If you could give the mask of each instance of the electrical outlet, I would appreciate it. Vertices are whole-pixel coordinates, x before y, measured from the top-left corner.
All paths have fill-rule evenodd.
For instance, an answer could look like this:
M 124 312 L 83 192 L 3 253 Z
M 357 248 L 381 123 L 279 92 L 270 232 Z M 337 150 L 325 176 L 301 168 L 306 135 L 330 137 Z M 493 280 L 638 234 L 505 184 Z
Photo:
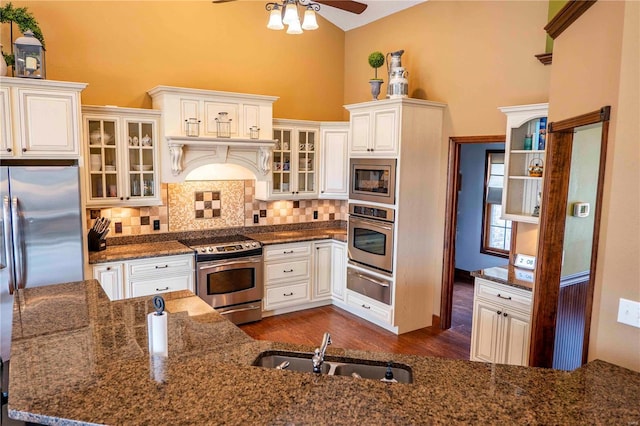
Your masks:
M 313 219 L 318 219 L 318 211 L 316 210 L 314 211 L 313 212 Z
M 640 302 L 620 298 L 619 303 L 619 308 L 617 322 L 625 324 L 635 327 L 640 328 Z
M 120 222 L 116 222 L 115 225 L 115 233 L 122 233 L 122 223 Z
M 267 217 L 267 213 L 266 209 L 263 209 L 259 211 L 259 216 L 263 218 Z
M 253 217 L 253 222 L 254 224 L 258 224 L 259 222 L 259 216 L 258 214 L 254 214 Z
M 160 220 L 154 220 L 153 223 L 153 230 L 160 230 Z

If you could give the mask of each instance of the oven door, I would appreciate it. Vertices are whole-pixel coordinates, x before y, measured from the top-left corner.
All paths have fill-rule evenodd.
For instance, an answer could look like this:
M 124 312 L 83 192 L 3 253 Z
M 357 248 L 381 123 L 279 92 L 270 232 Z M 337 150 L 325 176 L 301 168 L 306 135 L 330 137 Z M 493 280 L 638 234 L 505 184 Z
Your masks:
M 214 308 L 218 308 L 259 301 L 263 298 L 263 278 L 262 255 L 238 259 L 230 259 L 202 262 L 198 262 L 197 283 L 197 295 Z
M 351 215 L 349 218 L 348 257 L 352 261 L 388 272 L 392 274 L 393 266 L 393 223 L 376 220 L 367 219 Z

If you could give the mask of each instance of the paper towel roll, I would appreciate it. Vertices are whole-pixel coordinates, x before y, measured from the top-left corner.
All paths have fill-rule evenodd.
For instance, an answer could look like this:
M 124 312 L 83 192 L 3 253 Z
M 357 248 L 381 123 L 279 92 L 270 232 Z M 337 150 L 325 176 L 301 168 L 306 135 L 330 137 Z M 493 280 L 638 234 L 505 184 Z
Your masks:
M 161 314 L 153 313 L 148 314 L 148 329 L 149 351 L 150 355 L 155 355 L 168 356 L 167 322 L 167 313 L 163 311 Z

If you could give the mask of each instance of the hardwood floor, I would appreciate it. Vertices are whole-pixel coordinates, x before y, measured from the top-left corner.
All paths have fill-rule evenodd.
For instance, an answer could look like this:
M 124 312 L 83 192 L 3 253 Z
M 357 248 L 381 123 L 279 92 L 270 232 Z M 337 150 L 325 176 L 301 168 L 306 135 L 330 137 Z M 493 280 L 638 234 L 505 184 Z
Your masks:
M 255 339 L 319 346 L 323 333 L 327 331 L 332 335 L 333 346 L 344 348 L 384 352 L 443 357 L 459 359 L 469 359 L 473 294 L 473 284 L 456 282 L 454 288 L 452 326 L 449 330 L 440 330 L 439 324 L 397 336 L 333 305 L 265 318 L 259 322 L 239 326 L 248 334 Z

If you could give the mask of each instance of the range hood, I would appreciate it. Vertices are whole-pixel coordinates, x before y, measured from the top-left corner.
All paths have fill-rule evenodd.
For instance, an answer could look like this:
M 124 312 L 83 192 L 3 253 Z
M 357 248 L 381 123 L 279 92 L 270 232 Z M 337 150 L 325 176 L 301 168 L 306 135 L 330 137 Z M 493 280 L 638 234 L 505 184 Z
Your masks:
M 271 180 L 272 150 L 276 141 L 272 139 L 273 104 L 279 97 L 270 96 L 164 86 L 157 86 L 148 92 L 152 99 L 153 107 L 163 112 L 162 131 L 164 142 L 161 146 L 160 156 L 162 181 L 168 183 L 176 183 L 184 181 L 187 175 L 204 166 L 216 164 L 233 164 L 249 170 L 254 174 L 257 181 L 267 182 Z M 223 113 L 230 121 L 229 132 L 223 137 L 219 137 L 217 119 Z M 196 136 L 187 136 L 186 122 L 196 123 Z M 259 138 L 250 138 L 250 127 L 259 128 Z M 238 172 L 238 179 L 243 179 L 247 176 Z M 226 179 L 233 179 L 226 174 Z

